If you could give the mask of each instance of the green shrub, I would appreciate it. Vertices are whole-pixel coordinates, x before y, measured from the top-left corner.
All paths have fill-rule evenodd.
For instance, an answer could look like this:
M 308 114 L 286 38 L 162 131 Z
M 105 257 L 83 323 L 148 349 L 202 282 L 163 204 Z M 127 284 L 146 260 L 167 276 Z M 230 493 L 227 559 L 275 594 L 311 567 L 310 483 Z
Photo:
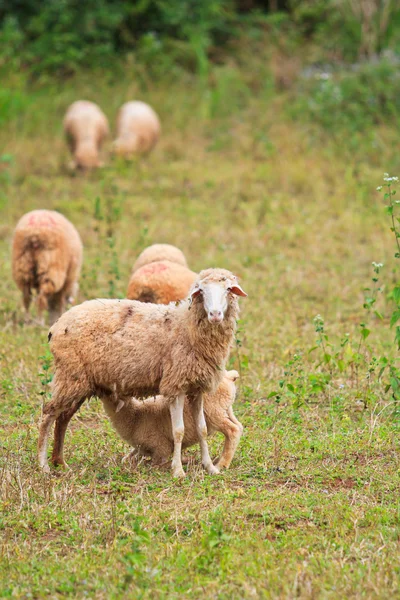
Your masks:
M 362 131 L 374 124 L 385 122 L 398 123 L 400 116 L 400 77 L 397 65 L 387 61 L 383 61 L 377 64 L 367 64 L 359 66 L 356 70 L 333 73 L 320 73 L 309 79 L 303 79 L 296 89 L 294 101 L 288 105 L 289 112 L 294 118 L 312 121 L 330 131 L 345 130 L 350 133 Z

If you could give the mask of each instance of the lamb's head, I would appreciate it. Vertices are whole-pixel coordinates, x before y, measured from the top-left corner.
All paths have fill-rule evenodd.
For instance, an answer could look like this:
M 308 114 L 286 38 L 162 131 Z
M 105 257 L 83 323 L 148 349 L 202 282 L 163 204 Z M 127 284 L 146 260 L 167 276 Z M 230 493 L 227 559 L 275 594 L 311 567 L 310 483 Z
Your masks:
M 236 276 L 226 269 L 208 269 L 200 272 L 199 277 L 193 285 L 189 295 L 192 302 L 201 303 L 207 316 L 209 323 L 219 324 L 223 321 L 229 305 L 234 302 L 234 296 L 247 296 L 238 283 Z

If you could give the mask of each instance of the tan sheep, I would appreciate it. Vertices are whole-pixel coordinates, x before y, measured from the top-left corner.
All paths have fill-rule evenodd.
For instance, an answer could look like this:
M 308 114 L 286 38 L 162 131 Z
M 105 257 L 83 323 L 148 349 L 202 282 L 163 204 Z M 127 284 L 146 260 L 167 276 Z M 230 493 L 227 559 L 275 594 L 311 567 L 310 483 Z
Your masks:
M 219 472 L 211 462 L 206 438 L 207 432 L 203 409 L 203 392 L 215 392 L 221 380 L 230 349 L 233 344 L 239 310 L 237 296 L 245 296 L 234 275 L 225 269 L 209 269 L 201 272 L 191 290 L 189 299 L 177 305 L 156 305 L 127 300 L 91 300 L 71 309 L 54 324 L 49 333 L 50 346 L 55 362 L 55 373 L 52 385 L 52 400 L 44 406 L 38 446 L 40 466 L 48 472 L 47 445 L 50 428 L 61 413 L 68 412 L 91 396 L 121 398 L 134 396 L 140 398 L 162 394 L 166 399 L 171 415 L 174 444 L 172 471 L 174 476 L 184 477 L 181 459 L 181 450 L 184 433 L 183 413 L 185 396 L 189 397 L 189 404 L 199 439 L 203 466 L 210 473 Z
M 142 251 L 133 266 L 132 273 L 134 272 L 143 266 L 155 262 L 166 260 L 187 267 L 187 261 L 182 251 L 178 248 L 169 244 L 153 244 Z
M 141 153 L 147 153 L 155 146 L 160 134 L 160 124 L 158 116 L 152 108 L 144 102 L 136 101 L 126 102 L 120 109 L 117 118 L 117 138 L 113 143 L 115 154 L 128 158 L 134 154 Z
M 15 230 L 12 245 L 12 265 L 13 277 L 23 296 L 23 305 L 28 316 L 33 290 L 37 292 L 37 304 L 38 318 L 42 321 L 42 311 L 49 309 L 49 321 L 51 325 L 64 312 L 67 301 L 72 301 L 78 290 L 78 281 L 81 268 L 83 247 L 79 234 L 71 222 L 58 212 L 46 210 L 35 210 L 24 215 L 19 221 Z
M 133 272 L 128 285 L 127 298 L 144 302 L 150 302 L 158 304 L 166 304 L 185 299 L 198 275 L 186 267 L 166 260 L 163 261 L 153 262 L 140 268 Z
M 111 395 L 102 395 L 102 403 L 115 429 L 124 440 L 135 448 L 125 458 L 138 458 L 142 456 L 151 456 L 153 464 L 163 464 L 168 461 L 173 451 L 174 443 L 168 401 L 162 396 L 158 396 L 144 400 L 139 400 L 134 398 L 116 399 Z M 225 438 L 223 451 L 215 466 L 219 469 L 228 468 L 232 460 L 243 430 L 242 426 L 233 413 L 232 405 L 235 399 L 236 389 L 235 382 L 239 375 L 236 371 L 227 371 L 224 376 L 216 392 L 204 394 L 204 411 L 206 420 L 208 435 L 218 432 L 222 433 Z M 52 460 L 53 464 L 66 467 L 63 454 L 65 434 L 70 420 L 75 412 L 80 408 L 78 403 L 68 412 L 63 413 L 56 419 Z M 182 444 L 184 449 L 199 442 L 196 430 L 196 425 L 193 419 L 188 399 L 185 397 L 184 414 L 185 431 Z
M 109 125 L 106 117 L 99 107 L 94 103 L 89 101 L 81 100 L 73 103 L 69 107 L 64 118 L 64 129 L 71 152 L 74 158 L 73 167 L 78 167 L 84 169 L 89 169 L 98 167 L 102 165 L 99 154 L 103 141 L 109 134 Z

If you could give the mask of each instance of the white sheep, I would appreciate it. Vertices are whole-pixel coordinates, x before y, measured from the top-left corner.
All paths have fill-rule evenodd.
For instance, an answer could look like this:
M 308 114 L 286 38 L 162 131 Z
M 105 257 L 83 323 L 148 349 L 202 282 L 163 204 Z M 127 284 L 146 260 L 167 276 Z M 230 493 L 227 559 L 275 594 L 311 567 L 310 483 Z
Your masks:
M 133 273 L 140 268 L 151 263 L 166 260 L 187 267 L 187 261 L 182 251 L 175 246 L 168 244 L 153 244 L 143 250 L 133 265 L 132 272 Z
M 209 269 L 201 272 L 191 291 L 189 299 L 178 305 L 157 305 L 125 300 L 95 300 L 86 302 L 68 311 L 52 327 L 49 334 L 50 345 L 55 361 L 55 373 L 52 386 L 52 400 L 44 406 L 38 445 L 39 463 L 48 472 L 47 447 L 50 428 L 59 415 L 92 396 L 102 397 L 111 393 L 117 398 L 131 396 L 140 398 L 161 394 L 168 402 L 171 416 L 174 445 L 172 472 L 175 477 L 184 477 L 181 459 L 181 450 L 184 433 L 183 409 L 185 396 L 188 396 L 201 448 L 202 464 L 209 473 L 219 472 L 211 462 L 206 438 L 207 432 L 203 409 L 203 392 L 215 392 L 221 380 L 229 352 L 234 340 L 239 309 L 237 297 L 246 295 L 231 272 L 223 269 Z
M 161 128 L 158 116 L 155 112 L 148 104 L 138 101 L 131 101 L 126 103 L 120 108 L 117 119 L 117 138 L 114 143 L 114 150 L 117 155 L 123 156 L 128 158 L 134 154 L 139 153 L 147 153 L 154 147 L 159 137 Z
M 168 401 L 162 396 L 140 400 L 133 398 L 116 398 L 112 394 L 102 396 L 102 403 L 115 429 L 123 439 L 135 448 L 124 458 L 137 458 L 143 456 L 151 456 L 153 465 L 161 465 L 168 461 L 173 451 L 174 443 Z M 204 393 L 204 410 L 208 434 L 211 435 L 216 432 L 221 432 L 225 438 L 223 451 L 215 466 L 219 469 L 229 468 L 244 428 L 234 415 L 232 407 L 236 393 L 235 382 L 239 375 L 236 370 L 226 372 L 215 393 Z M 65 435 L 69 422 L 73 415 L 79 408 L 79 404 L 75 404 L 71 410 L 63 413 L 56 419 L 52 460 L 53 464 L 67 466 L 64 460 L 64 443 Z M 188 399 L 185 397 L 184 414 L 185 431 L 182 445 L 184 449 L 198 443 L 196 425 L 193 419 Z
M 103 141 L 109 134 L 109 125 L 106 117 L 99 107 L 94 103 L 89 101 L 81 100 L 73 103 L 69 107 L 64 118 L 64 129 L 71 152 L 74 158 L 72 166 L 84 169 L 89 169 L 98 167 L 102 165 L 99 154 Z
M 128 286 L 127 295 L 128 299 L 159 304 L 168 304 L 186 298 L 194 281 L 197 279 L 198 275 L 186 267 L 166 260 L 146 264 L 132 273 Z
M 32 297 L 32 290 L 37 292 L 37 304 L 38 318 L 42 321 L 42 312 L 49 308 L 49 321 L 51 325 L 63 313 L 67 301 L 72 301 L 78 289 L 78 281 L 81 267 L 83 247 L 79 234 L 71 222 L 58 212 L 46 210 L 34 210 L 21 217 L 15 229 L 12 245 L 12 267 L 13 277 L 23 296 L 23 302 L 27 318 Z

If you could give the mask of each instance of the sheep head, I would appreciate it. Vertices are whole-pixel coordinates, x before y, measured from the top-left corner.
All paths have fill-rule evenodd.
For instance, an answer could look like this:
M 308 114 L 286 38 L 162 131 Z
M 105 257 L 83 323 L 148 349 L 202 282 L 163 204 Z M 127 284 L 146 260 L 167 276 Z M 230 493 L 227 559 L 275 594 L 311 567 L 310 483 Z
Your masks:
M 208 269 L 201 272 L 198 279 L 194 284 L 190 292 L 190 296 L 191 302 L 202 302 L 205 311 L 209 322 L 214 324 L 223 322 L 228 307 L 234 296 L 248 296 L 238 283 L 237 277 L 227 270 L 223 269 Z

